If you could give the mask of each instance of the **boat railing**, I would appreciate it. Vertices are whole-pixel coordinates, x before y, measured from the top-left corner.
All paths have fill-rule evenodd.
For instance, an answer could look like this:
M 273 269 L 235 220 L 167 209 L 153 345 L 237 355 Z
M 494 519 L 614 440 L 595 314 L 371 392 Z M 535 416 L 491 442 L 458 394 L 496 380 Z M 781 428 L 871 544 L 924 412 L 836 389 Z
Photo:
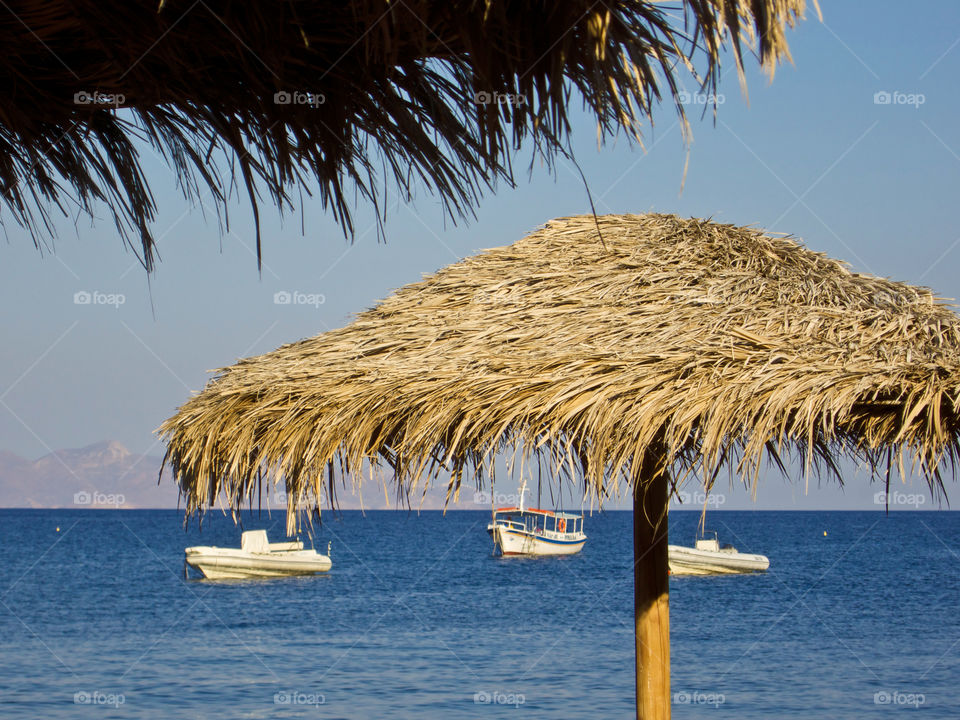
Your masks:
M 521 532 L 539 534 L 548 533 L 554 537 L 567 540 L 575 538 L 582 530 L 582 516 L 562 513 L 547 515 L 542 511 L 534 511 L 528 510 L 521 519 L 503 514 L 498 510 L 495 515 L 494 523 L 506 529 Z
M 272 542 L 268 543 L 269 552 L 283 552 L 303 550 L 303 541 L 291 541 L 289 542 Z

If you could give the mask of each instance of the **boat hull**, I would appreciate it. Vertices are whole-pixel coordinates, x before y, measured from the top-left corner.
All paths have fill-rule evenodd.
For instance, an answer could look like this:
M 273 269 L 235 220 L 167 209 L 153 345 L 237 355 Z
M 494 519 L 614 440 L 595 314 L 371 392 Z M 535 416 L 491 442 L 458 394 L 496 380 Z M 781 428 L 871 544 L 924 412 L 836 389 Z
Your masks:
M 587 539 L 583 533 L 557 533 L 547 532 L 539 534 L 507 529 L 501 526 L 491 525 L 487 528 L 496 546 L 504 556 L 531 556 L 570 555 L 581 551 Z
M 332 565 L 330 558 L 310 550 L 287 552 L 253 553 L 232 549 L 200 546 L 185 549 L 185 560 L 187 565 L 198 570 L 208 579 L 228 579 L 263 578 L 317 574 L 329 571 Z
M 754 573 L 766 571 L 769 566 L 769 559 L 762 555 L 747 554 L 738 552 L 701 550 L 687 547 L 670 545 L 668 549 L 668 564 L 671 575 L 705 575 Z

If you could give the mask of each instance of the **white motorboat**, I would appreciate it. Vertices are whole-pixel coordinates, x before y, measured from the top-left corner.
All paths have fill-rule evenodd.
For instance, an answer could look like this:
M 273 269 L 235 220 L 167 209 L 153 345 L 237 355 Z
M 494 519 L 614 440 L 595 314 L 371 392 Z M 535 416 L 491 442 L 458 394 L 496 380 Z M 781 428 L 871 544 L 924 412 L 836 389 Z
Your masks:
M 721 546 L 714 532 L 713 537 L 697 539 L 693 548 L 673 545 L 668 545 L 668 560 L 669 570 L 672 575 L 693 575 L 736 574 L 762 572 L 769 568 L 769 559 L 762 555 L 740 553 L 732 545 L 726 544 Z
M 208 579 L 262 578 L 323 573 L 331 569 L 332 564 L 329 554 L 329 543 L 326 555 L 321 555 L 313 549 L 304 549 L 301 541 L 270 543 L 265 530 L 255 530 L 241 533 L 241 549 L 210 546 L 194 546 L 185 549 L 185 565 L 199 570 Z

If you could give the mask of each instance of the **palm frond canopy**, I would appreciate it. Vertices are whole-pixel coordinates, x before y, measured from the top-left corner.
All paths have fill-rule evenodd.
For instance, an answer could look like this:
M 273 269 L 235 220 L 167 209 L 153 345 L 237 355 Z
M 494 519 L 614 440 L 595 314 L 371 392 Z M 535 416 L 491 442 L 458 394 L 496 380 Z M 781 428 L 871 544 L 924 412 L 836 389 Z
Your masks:
M 0 111 L 0 180 L 4 206 L 40 245 L 53 230 L 54 208 L 71 218 L 104 202 L 125 242 L 136 250 L 148 271 L 153 265 L 155 204 L 140 153 L 149 146 L 171 167 L 186 198 L 225 208 L 230 192 L 239 185 L 252 201 L 260 256 L 258 199 L 261 192 L 283 211 L 303 192 L 316 191 L 349 236 L 352 228 L 349 198 L 354 193 L 377 204 L 385 186 L 394 182 L 408 197 L 418 183 L 437 194 L 453 218 L 470 213 L 480 193 L 499 179 L 512 183 L 510 155 L 527 137 L 548 161 L 564 151 L 569 130 L 568 107 L 574 90 L 597 119 L 601 136 L 623 129 L 634 138 L 660 98 L 677 100 L 681 74 L 690 71 L 706 93 L 715 90 L 723 47 L 728 45 L 739 70 L 744 48 L 753 48 L 770 71 L 788 53 L 784 32 L 804 13 L 804 0 L 686 0 L 673 6 L 636 0 L 600 3 L 584 0 L 509 3 L 493 0 L 307 2 L 288 0 L 238 2 L 177 0 L 105 2 L 90 0 L 9 0 L 0 11 L 0 82 L 9 94 Z
M 883 473 L 911 456 L 934 489 L 942 489 L 941 470 L 956 462 L 960 427 L 960 321 L 927 289 L 860 274 L 791 240 L 732 225 L 653 214 L 559 218 L 517 243 L 465 259 L 400 290 L 344 327 L 220 370 L 204 390 L 181 407 L 160 429 L 168 444 L 167 455 L 189 513 L 211 506 L 222 496 L 235 508 L 254 496 L 261 482 L 285 482 L 290 511 L 320 504 L 330 463 L 355 472 L 366 462 L 388 462 L 403 488 L 415 488 L 450 473 L 451 492 L 474 470 L 487 470 L 494 454 L 513 448 L 535 455 L 554 472 L 575 474 L 586 490 L 604 497 L 624 478 L 634 479 L 645 449 L 655 443 L 667 447 L 666 463 L 695 473 L 708 487 L 723 462 L 734 462 L 749 485 L 755 482 L 763 458 L 801 451 L 812 470 L 834 469 L 845 452 Z

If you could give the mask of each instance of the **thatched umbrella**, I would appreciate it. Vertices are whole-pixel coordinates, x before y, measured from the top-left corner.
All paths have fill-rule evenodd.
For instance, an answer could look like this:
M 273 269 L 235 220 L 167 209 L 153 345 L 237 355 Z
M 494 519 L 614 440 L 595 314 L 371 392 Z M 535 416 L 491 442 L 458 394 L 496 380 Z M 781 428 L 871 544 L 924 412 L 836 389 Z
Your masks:
M 320 504 L 335 463 L 348 473 L 385 460 L 407 492 L 449 474 L 448 491 L 455 494 L 466 477 L 480 484 L 498 452 L 514 448 L 583 483 L 583 491 L 605 498 L 625 481 L 634 501 L 637 685 L 638 717 L 669 716 L 669 639 L 666 511 L 671 487 L 692 476 L 710 488 L 721 464 L 734 463 L 747 484 L 754 487 L 765 456 L 784 468 L 790 452 L 801 453 L 808 471 L 834 471 L 844 453 L 864 462 L 889 482 L 891 467 L 909 475 L 902 458 L 911 458 L 937 494 L 942 490 L 941 471 L 956 462 L 960 427 L 960 323 L 956 314 L 935 299 L 929 290 L 851 272 L 844 264 L 761 231 L 663 215 L 559 218 L 517 243 L 468 258 L 402 289 L 342 328 L 227 367 L 160 428 L 188 514 L 210 507 L 222 497 L 236 509 L 265 483 L 284 482 L 292 524 L 296 510 Z
M 577 90 L 603 136 L 621 129 L 634 138 L 660 98 L 673 100 L 682 118 L 680 74 L 689 70 L 706 94 L 715 91 L 725 43 L 740 71 L 743 47 L 753 48 L 770 72 L 788 53 L 784 33 L 803 13 L 805 0 L 687 0 L 674 6 L 641 0 L 506 3 L 501 0 L 355 0 L 351 2 L 142 0 L 7 0 L 0 10 L 0 84 L 8 91 L 0 113 L 0 184 L 3 205 L 41 244 L 52 231 L 51 208 L 71 218 L 79 209 L 92 216 L 103 201 L 125 241 L 137 250 L 148 271 L 153 264 L 155 203 L 139 155 L 148 143 L 174 170 L 185 197 L 209 202 L 225 214 L 229 194 L 238 184 L 252 201 L 260 256 L 258 197 L 263 192 L 281 211 L 304 193 L 317 192 L 347 233 L 352 232 L 350 200 L 354 193 L 377 203 L 384 183 L 393 182 L 408 196 L 418 182 L 437 194 L 452 217 L 469 214 L 480 192 L 500 179 L 512 182 L 511 154 L 527 137 L 548 161 L 567 150 L 570 96 Z

